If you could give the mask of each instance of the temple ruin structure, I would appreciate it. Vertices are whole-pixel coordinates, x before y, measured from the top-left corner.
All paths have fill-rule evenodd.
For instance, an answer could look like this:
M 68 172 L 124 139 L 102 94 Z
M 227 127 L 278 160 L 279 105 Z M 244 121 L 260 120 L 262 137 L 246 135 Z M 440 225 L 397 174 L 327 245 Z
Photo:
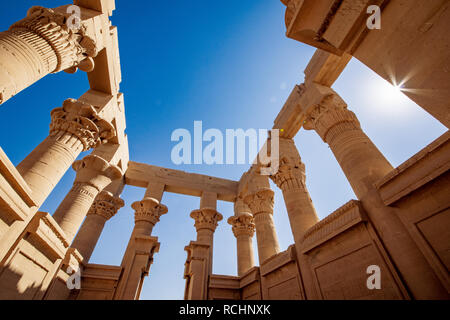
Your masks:
M 269 176 L 261 174 L 262 165 L 256 164 L 235 181 L 137 163 L 129 159 L 125 117 L 124 96 L 120 91 L 121 74 L 117 30 L 108 20 L 115 8 L 114 0 L 73 0 L 81 10 L 81 21 L 77 27 L 67 27 L 67 6 L 55 8 L 33 7 L 6 31 L 0 33 L 0 105 L 49 73 L 82 71 L 87 73 L 90 89 L 78 99 L 67 99 L 49 115 L 49 135 L 15 167 L 0 147 L 0 299 L 105 299 L 110 300 L 139 299 L 142 285 L 159 250 L 158 237 L 151 232 L 164 214 L 170 214 L 170 203 L 161 203 L 164 192 L 200 197 L 200 207 L 189 213 L 198 236 L 185 246 L 185 299 L 201 300 L 206 299 L 263 300 L 274 299 L 448 299 L 450 291 L 450 135 L 448 131 L 395 169 L 365 133 L 352 109 L 332 86 L 353 56 L 394 85 L 396 79 L 405 79 L 402 92 L 448 128 L 450 124 L 450 2 L 445 0 L 285 0 L 287 37 L 318 48 L 305 70 L 305 81 L 295 87 L 274 121 L 273 129 L 280 129 L 280 164 L 278 172 Z M 358 199 L 342 199 L 345 204 L 320 221 L 305 183 L 305 166 L 293 140 L 301 128 L 315 131 L 330 148 Z M 132 203 L 135 224 L 120 265 L 99 265 L 88 262 L 104 227 L 125 204 L 120 195 L 126 184 L 145 189 L 145 196 Z M 227 222 L 237 244 L 237 276 L 213 274 L 212 261 L 216 226 Z M 274 191 L 270 189 L 269 178 L 282 192 L 295 242 L 286 250 L 281 252 L 274 222 Z M 38 210 L 58 182 L 71 167 L 77 172 L 73 187 L 53 214 Z M 378 5 L 388 31 L 370 30 L 366 25 L 368 5 Z M 362 271 L 370 265 L 380 266 L 383 284 L 381 290 L 370 290 L 366 284 L 368 275 Z M 217 210 L 217 201 L 234 202 L 235 215 L 226 220 Z M 69 289 L 66 282 L 75 270 L 81 270 L 81 289 Z M 259 261 L 254 261 L 253 240 L 257 245 Z M 75 162 L 81 152 L 89 150 L 91 154 Z

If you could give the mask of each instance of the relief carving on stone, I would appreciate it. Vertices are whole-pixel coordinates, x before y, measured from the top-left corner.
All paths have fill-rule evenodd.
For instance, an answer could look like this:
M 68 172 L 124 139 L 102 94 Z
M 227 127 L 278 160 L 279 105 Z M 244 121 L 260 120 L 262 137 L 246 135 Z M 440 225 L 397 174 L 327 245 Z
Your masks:
M 323 141 L 328 142 L 331 137 L 327 137 L 330 130 L 331 129 L 338 124 L 343 123 L 348 123 L 358 129 L 360 126 L 359 122 L 354 113 L 347 109 L 347 105 L 343 99 L 336 94 L 331 94 L 324 97 L 322 101 L 311 109 L 308 114 L 303 126 L 307 130 L 315 130 L 323 140 Z
M 201 209 L 195 210 L 191 212 L 190 217 L 194 219 L 195 220 L 195 224 L 194 225 L 197 231 L 201 229 L 208 229 L 213 231 L 217 228 L 218 224 L 218 222 L 222 220 L 223 216 L 216 210 L 211 208 L 205 208 Z
M 282 149 L 281 151 L 282 155 L 279 163 L 279 167 L 278 172 L 270 177 L 275 184 L 283 191 L 300 189 L 301 188 L 305 188 L 305 166 L 302 162 L 300 157 L 291 152 L 284 155 Z
M 56 69 L 49 71 L 55 73 L 65 69 L 70 72 L 74 72 L 78 66 L 84 71 L 89 72 L 93 70 L 94 66 L 93 58 L 97 55 L 98 51 L 94 40 L 86 35 L 85 28 L 81 22 L 78 28 L 68 28 L 67 20 L 71 14 L 63 14 L 50 9 L 39 6 L 35 6 L 29 9 L 25 18 L 13 24 L 10 28 L 10 32 L 19 31 L 24 29 L 34 33 L 45 39 L 52 47 L 58 59 Z
M 273 213 L 274 199 L 274 192 L 269 188 L 264 188 L 252 194 L 246 195 L 244 198 L 244 202 L 248 205 L 252 212 L 254 216 L 260 213 Z
M 75 99 L 68 99 L 64 101 L 63 106 L 53 109 L 51 113 L 50 136 L 60 137 L 66 132 L 74 135 L 83 143 L 83 152 L 105 143 L 110 139 L 116 136 L 116 132 L 112 124 L 100 118 L 94 106 Z
M 88 212 L 88 215 L 92 215 L 94 214 L 99 215 L 103 217 L 107 220 L 111 218 L 117 213 L 120 208 L 124 206 L 124 201 L 120 198 L 115 196 L 110 192 L 102 191 L 96 198 Z
M 135 222 L 142 221 L 146 221 L 151 223 L 154 225 L 160 221 L 160 217 L 168 212 L 168 208 L 157 200 L 153 198 L 147 197 L 140 201 L 135 202 L 131 205 L 135 212 Z
M 250 236 L 248 237 L 253 237 L 255 230 L 255 226 L 254 219 L 252 215 L 248 213 L 245 213 L 238 216 L 233 216 L 228 219 L 228 223 L 232 226 L 232 230 L 236 238 L 237 237 L 243 235 Z

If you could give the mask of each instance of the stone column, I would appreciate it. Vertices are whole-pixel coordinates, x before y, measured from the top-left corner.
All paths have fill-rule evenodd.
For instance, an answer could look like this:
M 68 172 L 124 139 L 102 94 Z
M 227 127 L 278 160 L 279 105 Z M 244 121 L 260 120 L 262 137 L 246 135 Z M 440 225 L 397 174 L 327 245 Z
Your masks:
M 104 227 L 105 223 L 115 215 L 120 208 L 124 206 L 124 201 L 118 197 L 115 197 L 111 192 L 105 191 L 101 191 L 98 195 L 88 212 L 87 216 L 75 238 L 71 246 L 79 251 L 84 260 L 84 263 L 88 263 Z
M 367 193 L 374 183 L 383 177 L 393 169 L 392 166 L 378 149 L 362 130 L 359 121 L 353 112 L 348 110 L 345 102 L 333 91 L 329 89 L 329 94 L 324 97 L 320 103 L 312 108 L 309 112 L 304 124 L 304 129 L 314 129 L 319 135 L 330 147 L 348 180 L 351 185 L 354 192 L 359 199 Z
M 216 205 L 209 207 L 201 203 L 201 208 L 197 210 L 193 210 L 189 216 L 195 220 L 194 225 L 196 229 L 197 233 L 197 243 L 209 244 L 209 274 L 212 274 L 213 251 L 214 233 L 218 225 L 218 222 L 222 220 L 223 216 L 216 210 Z
M 29 86 L 49 73 L 55 73 L 62 70 L 75 71 L 77 67 L 88 72 L 93 70 L 94 66 L 93 58 L 97 55 L 96 42 L 85 34 L 85 29 L 81 24 L 75 28 L 70 29 L 67 23 L 69 15 L 57 12 L 51 9 L 35 6 L 28 10 L 27 17 L 13 24 L 8 31 L 0 32 L 0 104 L 4 102 L 22 90 Z
M 163 214 L 167 214 L 168 210 L 166 206 L 160 203 L 163 192 L 150 192 L 153 185 L 149 184 L 146 194 L 143 200 L 132 203 L 132 207 L 135 211 L 135 225 L 126 250 L 123 257 L 121 265 L 124 269 L 113 300 L 123 300 L 138 299 L 144 281 L 144 277 L 148 276 L 154 253 L 159 252 L 159 244 L 156 237 L 151 236 L 153 228 Z
M 105 160 L 98 156 L 90 155 L 81 160 L 74 162 L 73 167 L 77 174 L 73 187 L 56 210 L 53 217 L 60 226 L 62 230 L 66 233 L 68 242 L 71 243 L 93 203 L 97 195 L 108 185 L 114 180 L 119 179 L 122 175 L 121 170 L 116 166 L 109 163 Z
M 159 203 L 158 199 L 147 197 L 140 201 L 132 203 L 132 207 L 135 211 L 135 226 L 132 234 L 138 235 L 142 235 L 151 236 L 153 228 L 159 220 L 160 222 L 160 217 L 168 212 L 168 208 L 164 205 Z
M 33 192 L 32 196 L 39 208 L 50 193 L 81 152 L 89 150 L 114 137 L 116 133 L 114 127 L 108 122 L 102 119 L 93 106 L 73 99 L 69 99 L 64 102 L 62 107 L 52 110 L 51 115 L 50 133 L 48 137 L 27 156 L 17 167 L 17 169 Z
M 241 276 L 255 266 L 252 240 L 255 230 L 254 219 L 248 207 L 244 204 L 243 200 L 238 198 L 235 204 L 235 215 L 228 218 L 228 223 L 232 226 L 232 230 L 237 240 L 237 253 L 238 275 Z
M 253 214 L 254 218 L 256 231 L 258 250 L 259 261 L 260 265 L 269 258 L 279 253 L 280 249 L 273 219 L 274 192 L 270 188 L 268 177 L 255 173 L 248 185 L 248 192 L 243 201 L 248 205 Z
M 279 143 L 280 150 L 279 151 L 280 159 L 278 172 L 270 177 L 273 181 L 282 191 L 290 223 L 291 229 L 295 243 L 295 247 L 299 268 L 301 272 L 302 282 L 309 299 L 319 299 L 314 280 L 315 279 L 311 271 L 310 266 L 302 253 L 301 246 L 303 235 L 306 231 L 319 221 L 316 212 L 305 183 L 306 178 L 305 173 L 305 166 L 302 162 L 298 151 L 292 139 L 280 138 Z
M 370 220 L 373 224 L 412 295 L 416 299 L 439 299 L 447 293 L 422 253 L 404 225 L 397 215 L 396 208 L 384 205 L 374 184 L 394 169 L 391 165 L 362 130 L 354 113 L 348 110 L 345 102 L 330 88 L 322 87 L 321 92 L 327 92 L 318 104 L 312 107 L 308 113 L 304 125 L 304 129 L 314 129 L 330 147 L 351 185 L 356 195 L 361 202 Z
M 303 163 L 293 140 L 291 139 L 280 138 L 280 155 L 279 168 L 278 172 L 270 177 L 273 181 L 282 191 L 286 206 L 295 243 L 298 245 L 303 234 L 307 230 L 319 221 L 313 204 L 305 184 L 305 167 Z

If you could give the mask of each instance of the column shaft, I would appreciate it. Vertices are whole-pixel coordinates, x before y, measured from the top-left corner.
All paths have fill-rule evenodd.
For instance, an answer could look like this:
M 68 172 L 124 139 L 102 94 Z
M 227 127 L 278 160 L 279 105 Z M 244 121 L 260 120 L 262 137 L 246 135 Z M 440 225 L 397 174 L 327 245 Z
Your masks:
M 299 242 L 304 232 L 316 224 L 319 220 L 317 216 L 316 211 L 311 199 L 307 190 L 301 189 L 297 189 L 295 190 L 289 190 L 283 191 L 283 195 L 286 206 L 289 219 L 293 236 L 296 244 Z
M 211 207 L 212 208 L 204 208 L 192 211 L 190 215 L 195 221 L 194 225 L 196 229 L 197 233 L 197 242 L 200 243 L 209 245 L 209 251 L 208 255 L 209 259 L 209 269 L 208 267 L 209 274 L 212 274 L 213 266 L 213 251 L 214 233 L 219 221 L 223 218 L 221 214 L 216 211 L 216 209 Z
M 241 198 L 238 198 L 235 203 L 235 215 L 229 218 L 228 222 L 232 227 L 233 234 L 236 238 L 237 252 L 237 261 L 238 275 L 241 276 L 255 266 L 252 240 L 255 230 L 254 220 L 249 208 L 245 204 Z
M 76 159 L 83 149 L 83 145 L 78 137 L 66 132 L 62 132 L 55 136 L 49 136 L 28 155 L 16 168 L 33 191 L 33 197 L 39 208 L 62 177 Z
M 238 275 L 241 276 L 255 266 L 252 237 L 245 235 L 239 235 L 236 237 L 237 241 L 237 255 L 238 271 Z
M 330 136 L 329 143 L 331 149 L 353 189 L 357 197 L 360 198 L 367 193 L 374 183 L 383 177 L 393 169 L 391 165 L 380 151 L 360 128 L 353 128 L 348 131 L 348 124 L 342 123 L 331 129 L 329 135 Z
M 67 236 L 69 243 L 73 240 L 87 213 L 99 191 L 98 189 L 90 185 L 82 184 L 75 184 L 69 192 L 55 212 L 53 217 Z
M 45 39 L 30 31 L 23 29 L 0 32 L 0 104 L 56 69 L 58 61 L 57 55 L 51 46 Z
M 92 214 L 87 216 L 77 235 L 72 244 L 72 247 L 76 248 L 80 253 L 83 258 L 85 263 L 88 263 L 98 241 L 100 237 L 107 219 L 104 216 Z
M 372 188 L 374 183 L 383 177 L 393 169 L 392 166 L 378 149 L 362 130 L 358 120 L 353 112 L 349 111 L 344 101 L 336 94 L 331 94 L 323 99 L 321 103 L 311 111 L 305 124 L 305 129 L 315 129 L 320 136 L 330 147 L 356 195 L 360 199 Z
M 16 168 L 30 187 L 33 193 L 33 197 L 39 208 L 70 166 L 82 151 L 86 151 L 98 146 L 106 140 L 116 136 L 115 128 L 108 122 L 102 119 L 93 106 L 74 99 L 68 99 L 64 102 L 62 107 L 56 108 L 51 111 L 51 120 L 49 136 L 24 159 Z M 88 189 L 84 190 L 84 194 L 90 195 L 92 190 Z M 75 193 L 80 191 L 73 190 Z
M 116 197 L 110 192 L 106 191 L 102 191 L 96 198 L 90 209 L 86 218 L 77 235 L 72 244 L 72 247 L 76 248 L 84 258 L 84 262 L 88 263 L 91 256 L 102 232 L 106 221 L 112 218 L 117 212 L 124 205 L 124 201 L 118 197 Z
M 74 184 L 72 188 L 55 212 L 53 217 L 67 235 L 67 239 L 70 243 L 74 238 L 83 221 L 97 196 L 102 190 L 114 180 L 118 179 L 122 176 L 122 172 L 117 166 L 109 164 L 105 159 L 95 155 L 89 155 L 79 161 L 74 162 L 73 167 L 77 174 Z
M 134 231 L 134 235 L 145 235 L 150 236 L 154 227 L 154 224 L 148 221 L 146 221 L 140 220 L 142 221 L 137 221 L 135 224 Z
M 273 218 L 274 193 L 270 188 L 268 176 L 263 176 L 257 171 L 248 183 L 248 194 L 243 198 L 245 203 L 250 209 L 253 215 L 256 232 L 259 261 L 261 266 L 267 259 L 280 252 L 280 248 Z
M 264 212 L 254 215 L 256 232 L 258 251 L 259 260 L 260 266 L 264 262 L 269 258 L 279 253 L 280 249 L 273 219 L 272 213 Z
M 318 222 L 318 218 L 313 204 L 306 186 L 305 165 L 302 163 L 300 155 L 292 139 L 279 138 L 280 158 L 280 162 L 278 172 L 270 176 L 273 181 L 282 191 L 295 243 L 299 246 L 299 242 L 304 232 Z
M 324 141 L 328 143 L 358 198 L 361 202 L 370 220 L 373 224 L 402 277 L 414 298 L 419 299 L 438 299 L 446 295 L 446 291 L 433 271 L 428 262 L 410 235 L 404 224 L 400 221 L 395 208 L 385 206 L 373 184 L 394 169 L 377 148 L 361 129 L 359 122 L 353 112 L 347 110 L 347 105 L 338 95 L 328 88 L 329 94 L 325 96 L 321 102 L 310 111 L 304 125 L 305 129 L 314 129 Z

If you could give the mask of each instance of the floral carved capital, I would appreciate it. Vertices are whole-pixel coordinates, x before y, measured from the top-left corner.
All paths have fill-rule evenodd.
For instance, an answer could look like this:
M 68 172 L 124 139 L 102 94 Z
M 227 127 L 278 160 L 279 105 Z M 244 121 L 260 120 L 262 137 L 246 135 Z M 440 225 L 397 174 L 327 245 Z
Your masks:
M 149 222 L 154 225 L 160 221 L 160 217 L 168 212 L 168 208 L 157 200 L 153 198 L 147 197 L 140 201 L 135 202 L 131 205 L 135 212 L 135 222 L 142 221 Z
M 71 68 L 71 72 L 75 71 L 78 66 L 83 70 L 88 72 L 93 70 L 94 66 L 93 57 L 97 56 L 98 50 L 95 41 L 86 35 L 86 28 L 81 21 L 76 27 L 70 28 L 68 20 L 71 15 L 70 13 L 62 13 L 46 8 L 39 6 L 35 6 L 29 9 L 25 18 L 15 23 L 10 27 L 10 31 L 14 31 L 27 30 L 45 39 L 51 46 L 57 57 L 57 62 L 55 70 L 50 71 L 54 73 Z
M 102 191 L 102 192 L 98 194 L 96 198 L 88 212 L 88 215 L 98 215 L 104 217 L 107 221 L 111 218 L 117 213 L 120 208 L 124 206 L 124 201 L 120 198 L 115 196 L 111 193 L 106 191 Z
M 351 111 L 347 109 L 347 105 L 343 100 L 343 99 L 336 94 L 329 94 L 322 101 L 310 110 L 303 126 L 307 130 L 315 130 L 324 141 L 327 142 L 331 139 L 328 134 L 332 128 L 341 123 L 346 123 L 353 128 L 360 128 L 359 122 L 355 114 Z
M 238 216 L 233 216 L 228 219 L 228 223 L 232 226 L 232 230 L 235 237 L 245 235 L 249 237 L 253 237 L 255 230 L 255 226 L 254 219 L 252 215 L 248 213 L 245 213 Z
M 275 184 L 283 191 L 299 189 L 300 188 L 305 188 L 305 167 L 301 160 L 290 157 L 283 157 L 280 159 L 278 172 L 270 177 Z
M 216 210 L 211 208 L 205 208 L 201 209 L 195 210 L 191 212 L 190 217 L 194 219 L 195 220 L 195 224 L 194 225 L 197 231 L 201 229 L 208 229 L 213 231 L 214 232 L 218 225 L 218 222 L 222 220 L 223 216 Z
M 51 111 L 50 136 L 56 136 L 66 132 L 74 135 L 82 142 L 84 151 L 94 148 L 114 137 L 116 132 L 112 124 L 100 117 L 94 106 L 74 99 L 68 99 L 64 102 L 62 107 L 56 108 Z
M 264 188 L 254 193 L 246 195 L 244 198 L 244 202 L 248 205 L 252 212 L 254 216 L 260 213 L 273 213 L 274 201 L 274 192 L 269 188 Z

